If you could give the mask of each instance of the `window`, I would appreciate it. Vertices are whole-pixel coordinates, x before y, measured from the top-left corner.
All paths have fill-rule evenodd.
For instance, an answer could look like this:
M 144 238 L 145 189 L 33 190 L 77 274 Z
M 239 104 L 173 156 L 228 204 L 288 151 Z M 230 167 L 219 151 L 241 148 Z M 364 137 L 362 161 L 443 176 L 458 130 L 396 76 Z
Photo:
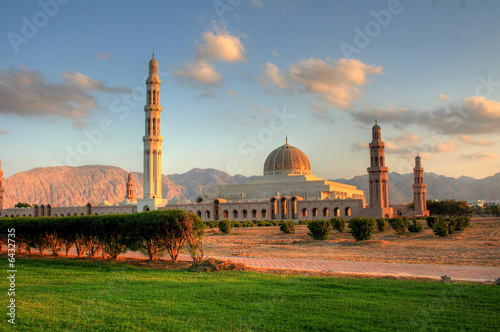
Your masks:
M 324 208 L 323 211 L 323 217 L 328 217 L 329 215 L 329 210 L 328 208 Z
M 302 211 L 302 217 L 307 217 L 308 212 L 306 208 L 305 207 Z
M 252 210 L 252 218 L 255 218 L 253 219 L 257 218 L 257 211 L 256 210 Z
M 317 208 L 313 208 L 312 212 L 312 216 L 315 217 L 319 216 L 318 215 L 318 209 Z

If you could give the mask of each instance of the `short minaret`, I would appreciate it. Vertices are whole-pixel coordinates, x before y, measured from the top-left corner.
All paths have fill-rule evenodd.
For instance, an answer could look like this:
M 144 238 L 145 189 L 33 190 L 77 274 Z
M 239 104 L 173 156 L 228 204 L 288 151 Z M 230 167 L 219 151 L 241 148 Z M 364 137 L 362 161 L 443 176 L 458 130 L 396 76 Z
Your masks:
M 370 166 L 367 170 L 369 174 L 369 183 L 370 207 L 385 208 L 389 208 L 388 189 L 388 167 L 385 166 L 385 144 L 381 139 L 381 130 L 376 121 L 375 124 L 372 128 L 372 141 L 369 145 L 370 151 Z
M 4 193 L 3 180 L 3 172 L 1 168 L 1 159 L 0 162 L 0 215 L 2 214 L 3 206 Z
M 160 126 L 162 108 L 160 105 L 160 86 L 161 82 L 158 75 L 158 61 L 153 56 L 149 63 L 149 75 L 146 81 L 147 89 L 147 95 L 146 104 L 144 108 L 145 114 L 145 136 L 143 137 L 144 147 L 144 198 L 162 198 L 162 144 L 163 138 L 161 135 L 161 124 Z
M 429 211 L 427 210 L 426 201 L 426 185 L 424 182 L 424 170 L 421 164 L 421 157 L 417 154 L 415 161 L 414 176 L 413 193 L 413 197 L 414 211 L 416 215 L 427 216 L 429 215 Z
M 369 174 L 369 187 L 370 207 L 373 211 L 377 211 L 371 216 L 388 217 L 392 217 L 392 208 L 389 208 L 388 177 L 388 168 L 385 164 L 385 144 L 381 138 L 381 129 L 375 120 L 375 124 L 372 128 L 372 141 L 369 145 L 370 153 L 370 166 L 367 170 Z
M 131 202 L 136 202 L 136 196 L 135 198 L 134 188 L 133 175 L 134 174 L 130 173 L 128 175 L 128 181 L 126 187 L 127 192 L 126 199 L 127 199 Z

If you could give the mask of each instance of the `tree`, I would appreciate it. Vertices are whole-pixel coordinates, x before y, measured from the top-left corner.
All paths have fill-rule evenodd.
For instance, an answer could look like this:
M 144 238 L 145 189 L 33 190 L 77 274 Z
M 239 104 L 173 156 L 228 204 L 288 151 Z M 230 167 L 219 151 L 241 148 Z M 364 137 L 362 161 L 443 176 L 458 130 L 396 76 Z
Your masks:
M 436 201 L 429 200 L 427 203 L 427 207 L 431 215 L 437 215 L 458 216 L 462 216 L 472 214 L 473 210 L 467 202 L 463 201 L 450 200 Z
M 33 207 L 29 204 L 27 203 L 23 203 L 19 202 L 13 207 L 18 208 L 24 208 Z

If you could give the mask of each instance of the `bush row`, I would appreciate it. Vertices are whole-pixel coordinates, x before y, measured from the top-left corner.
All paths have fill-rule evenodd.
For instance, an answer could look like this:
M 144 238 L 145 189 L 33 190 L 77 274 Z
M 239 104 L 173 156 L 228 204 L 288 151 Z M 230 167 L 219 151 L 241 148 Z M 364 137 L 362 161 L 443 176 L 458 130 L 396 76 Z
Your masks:
M 440 216 L 428 216 L 427 219 L 427 224 L 429 228 L 433 229 L 435 234 L 441 237 L 447 237 L 452 234 L 453 234 L 457 231 L 461 231 L 470 226 L 470 217 L 466 216 L 453 218 L 444 218 Z
M 8 229 L 15 229 L 16 243 L 20 251 L 36 249 L 42 254 L 47 249 L 57 256 L 63 251 L 67 256 L 70 249 L 75 248 L 78 258 L 86 254 L 90 257 L 94 257 L 100 252 L 103 258 L 109 257 L 116 258 L 127 250 L 144 252 L 150 260 L 154 260 L 166 251 L 175 263 L 181 249 L 185 245 L 195 261 L 203 257 L 203 251 L 201 240 L 204 234 L 204 225 L 200 218 L 193 213 L 182 210 L 157 210 L 143 213 L 87 216 L 76 216 L 56 218 L 44 217 L 33 218 L 29 217 L 6 219 L 0 223 L 0 233 L 6 234 Z

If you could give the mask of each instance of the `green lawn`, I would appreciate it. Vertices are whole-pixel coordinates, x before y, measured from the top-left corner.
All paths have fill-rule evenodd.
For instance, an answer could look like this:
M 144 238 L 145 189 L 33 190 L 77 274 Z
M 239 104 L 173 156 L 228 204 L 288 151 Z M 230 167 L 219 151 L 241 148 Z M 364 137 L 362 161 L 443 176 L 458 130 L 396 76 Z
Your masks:
M 17 264 L 16 297 L 17 309 L 16 330 L 31 331 L 279 331 L 384 331 L 391 330 L 414 331 L 451 331 L 455 330 L 488 331 L 500 331 L 500 287 L 491 285 L 453 284 L 398 280 L 308 277 L 236 272 L 196 273 L 189 272 L 147 269 L 123 264 L 69 260 L 18 259 Z M 6 278 L 2 276 L 2 306 L 5 311 L 8 299 L 6 292 L 8 288 Z M 4 312 L 0 330 L 13 330 Z

